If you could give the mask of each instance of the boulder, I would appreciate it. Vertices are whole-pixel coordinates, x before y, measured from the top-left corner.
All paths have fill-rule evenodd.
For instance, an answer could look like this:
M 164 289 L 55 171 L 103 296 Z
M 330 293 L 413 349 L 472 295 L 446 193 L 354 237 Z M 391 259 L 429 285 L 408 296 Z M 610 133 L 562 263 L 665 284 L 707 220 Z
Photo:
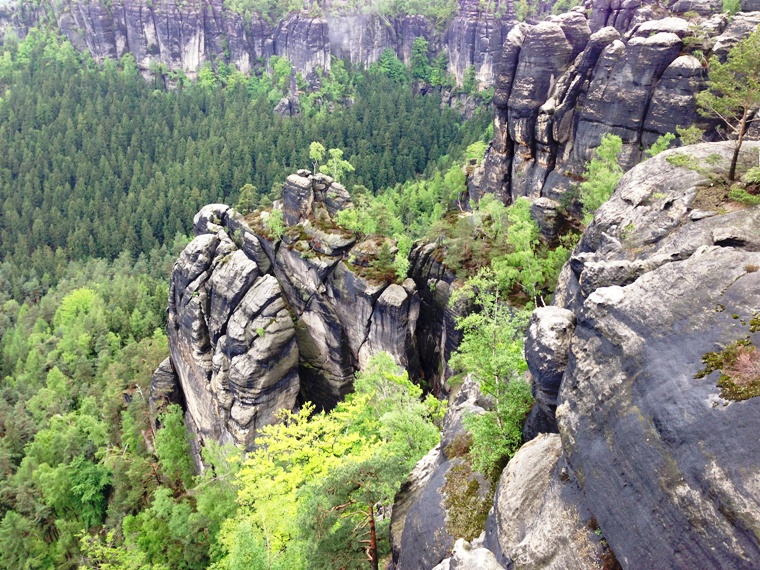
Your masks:
M 510 461 L 499 480 L 493 507 L 486 524 L 485 547 L 496 554 L 495 558 L 506 566 L 528 570 L 596 569 L 601 566 L 603 548 L 600 537 L 595 532 L 598 527 L 585 505 L 577 482 L 571 478 L 562 455 L 562 444 L 557 434 L 543 434 L 524 445 Z
M 576 323 L 575 315 L 571 311 L 554 306 L 539 307 L 533 311 L 525 343 L 525 353 L 532 379 L 532 391 L 536 402 L 525 425 L 524 437 L 527 442 L 542 432 L 558 432 L 554 417 L 557 404 L 557 398 L 563 374 L 568 361 L 570 343 Z

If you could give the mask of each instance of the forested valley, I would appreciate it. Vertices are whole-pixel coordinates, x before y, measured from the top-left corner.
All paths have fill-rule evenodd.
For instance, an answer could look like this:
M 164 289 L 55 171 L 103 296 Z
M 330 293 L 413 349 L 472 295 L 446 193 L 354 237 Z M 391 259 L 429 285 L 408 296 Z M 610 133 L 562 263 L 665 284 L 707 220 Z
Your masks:
M 490 89 L 478 94 L 471 74 L 460 89 L 445 73 L 446 61 L 430 54 L 426 41 L 416 41 L 409 68 L 388 49 L 367 69 L 355 69 L 338 60 L 311 86 L 277 55 L 247 76 L 224 64 L 203 66 L 196 81 L 157 66 L 143 75 L 130 55 L 100 64 L 51 32 L 32 31 L 23 41 L 5 41 L 0 58 L 0 548 L 0 568 L 217 569 L 363 568 L 389 558 L 389 517 L 384 513 L 415 463 L 439 442 L 446 406 L 421 378 L 412 378 L 385 352 L 373 355 L 357 373 L 352 392 L 332 410 L 319 411 L 309 400 L 279 414 L 277 423 L 259 429 L 254 449 L 211 443 L 193 450 L 180 405 L 150 409 L 151 374 L 169 354 L 166 310 L 172 266 L 191 239 L 194 215 L 207 203 L 229 204 L 248 220 L 263 220 L 262 232 L 274 240 L 299 240 L 303 228 L 284 228 L 280 200 L 287 175 L 320 170 L 345 186 L 354 207 L 337 212 L 321 229 L 384 244 L 365 266 L 348 257 L 345 263 L 370 283 L 403 284 L 409 273 L 409 254 L 416 240 L 437 245 L 436 261 L 454 273 L 458 289 L 450 301 L 478 308 L 456 319 L 462 339 L 450 362 L 454 390 L 468 377 L 490 402 L 488 411 L 463 418 L 471 437 L 450 445 L 493 490 L 503 467 L 522 442 L 522 424 L 533 403 L 522 347 L 531 308 L 543 304 L 578 237 L 581 220 L 567 226 L 551 247 L 541 239 L 527 198 L 506 206 L 491 195 L 470 203 L 466 179 L 481 163 L 493 135 Z M 605 137 L 578 190 L 587 218 L 610 195 L 622 172 L 616 161 L 622 147 L 619 137 Z M 475 98 L 480 105 L 470 120 L 440 102 L 442 84 Z M 462 535 L 472 539 L 482 530 L 491 496 L 457 522 Z M 283 117 L 273 109 L 297 85 L 301 114 Z
M 378 233 L 398 231 L 404 215 L 427 216 L 412 234 L 420 237 L 464 184 L 461 162 L 469 145 L 482 155 L 490 117 L 486 108 L 465 122 L 436 95 L 413 95 L 410 72 L 391 54 L 367 71 L 346 70 L 338 61 L 313 99 L 317 102 L 300 116 L 283 118 L 273 112 L 274 105 L 286 92 L 291 69 L 285 60 L 273 60 L 274 72 L 246 76 L 230 70 L 215 71 L 167 90 L 161 78 L 143 79 L 130 57 L 100 65 L 52 33 L 32 32 L 23 42 L 7 41 L 0 57 L 0 260 L 0 379 L 0 568 L 204 568 L 217 561 L 219 568 L 255 568 L 274 552 L 286 553 L 260 567 L 294 568 L 338 555 L 361 560 L 365 554 L 347 535 L 322 545 L 300 521 L 297 508 L 317 509 L 303 493 L 304 484 L 318 498 L 318 488 L 327 484 L 313 469 L 330 478 L 356 476 L 335 469 L 348 455 L 377 469 L 378 499 L 387 500 L 417 459 L 435 444 L 443 408 L 382 359 L 357 380 L 356 394 L 330 414 L 311 421 L 308 405 L 280 428 L 265 433 L 276 445 L 288 441 L 288 429 L 309 429 L 306 446 L 341 435 L 339 451 L 313 449 L 312 467 L 298 480 L 286 464 L 264 467 L 251 458 L 241 464 L 240 451 L 214 446 L 203 451 L 208 468 L 197 478 L 179 408 L 170 408 L 161 417 L 161 430 L 151 424 L 148 406 L 151 373 L 167 354 L 165 310 L 171 266 L 188 240 L 195 212 L 209 202 L 237 203 L 243 186 L 247 208 L 272 205 L 287 174 L 311 166 L 310 142 L 341 150 L 354 168 L 342 181 L 365 202 L 383 210 Z M 275 528 L 265 544 L 250 531 L 251 513 L 233 518 L 240 505 L 254 504 L 237 492 L 255 492 L 265 478 L 285 477 L 281 494 L 256 498 L 256 509 L 268 509 L 284 528 Z M 276 515 L 285 503 L 293 517 L 285 520 Z M 416 442 L 412 449 L 403 434 L 414 432 Z M 398 426 L 389 436 L 387 423 Z

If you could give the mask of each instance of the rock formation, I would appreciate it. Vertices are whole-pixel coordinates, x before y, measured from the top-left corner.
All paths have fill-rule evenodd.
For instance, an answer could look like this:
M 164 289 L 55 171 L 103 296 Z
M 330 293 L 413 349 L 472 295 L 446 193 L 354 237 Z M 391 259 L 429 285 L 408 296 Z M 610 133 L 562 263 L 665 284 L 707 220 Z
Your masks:
M 468 377 L 451 403 L 446 413 L 440 444 L 420 461 L 395 498 L 391 523 L 391 543 L 393 550 L 393 568 L 400 570 L 434 567 L 449 557 L 455 541 L 461 534 L 477 526 L 475 520 L 489 509 L 492 492 L 491 484 L 480 474 L 471 470 L 469 461 L 465 456 L 469 448 L 470 437 L 463 424 L 465 414 L 481 413 L 490 405 L 481 394 L 475 382 Z M 463 544 L 459 558 L 469 557 L 464 551 L 468 549 Z
M 298 398 L 329 409 L 352 389 L 354 375 L 375 353 L 386 351 L 415 378 L 425 377 L 438 393 L 446 393 L 446 360 L 458 339 L 453 323 L 457 312 L 446 305 L 456 277 L 432 259 L 436 247 L 418 243 L 412 255 L 410 277 L 393 284 L 386 274 L 377 275 L 373 268 L 385 239 L 371 238 L 358 243 L 355 235 L 336 226 L 335 218 L 341 210 L 354 207 L 347 190 L 327 176 L 303 170 L 286 178 L 279 207 L 283 222 L 282 234 L 269 228 L 272 212 L 261 210 L 245 216 L 222 204 L 206 205 L 194 218 L 195 239 L 184 249 L 173 269 L 169 301 L 168 332 L 171 357 L 155 372 L 151 400 L 156 415 L 164 402 L 180 402 L 188 409 L 189 423 L 199 437 L 252 446 L 257 429 L 276 420 L 277 410 L 295 408 Z
M 491 86 L 502 38 L 506 32 L 509 20 L 496 14 L 507 13 L 509 5 L 502 7 L 499 0 L 486 11 L 478 0 L 459 0 L 459 11 L 447 30 L 436 30 L 434 23 L 419 15 L 405 15 L 396 17 L 347 11 L 328 2 L 322 5 L 324 15 L 316 16 L 306 12 L 292 12 L 278 22 L 270 22 L 256 15 L 249 17 L 227 8 L 222 0 L 116 0 L 109 2 L 94 0 L 68 0 L 64 2 L 39 5 L 23 3 L 0 7 L 0 32 L 7 28 L 22 38 L 34 26 L 51 18 L 76 47 L 89 50 L 96 60 L 117 59 L 128 53 L 134 55 L 138 66 L 147 73 L 153 63 L 160 63 L 170 70 L 181 70 L 193 78 L 206 62 L 224 61 L 247 74 L 258 60 L 268 60 L 272 55 L 285 56 L 304 77 L 317 69 L 329 70 L 331 55 L 365 67 L 378 60 L 384 49 L 392 49 L 405 63 L 410 61 L 412 44 L 415 38 L 424 37 L 436 53 L 442 49 L 449 57 L 449 70 L 461 85 L 467 69 L 472 66 L 482 87 Z
M 535 200 L 534 214 L 541 223 L 543 237 L 550 241 L 561 228 L 560 204 L 567 204 L 571 191 L 605 133 L 621 136 L 624 145 L 620 163 L 627 170 L 642 160 L 644 151 L 660 136 L 700 120 L 696 111 L 695 94 L 705 88 L 707 70 L 704 61 L 713 54 L 724 59 L 730 47 L 760 24 L 760 13 L 739 13 L 729 22 L 711 2 L 676 2 L 664 13 L 643 2 L 618 4 L 595 0 L 590 19 L 579 8 L 534 25 L 520 24 L 513 26 L 506 37 L 496 75 L 494 137 L 481 168 L 469 186 L 471 200 L 478 200 L 483 193 L 493 193 L 507 203 L 523 195 Z M 696 23 L 678 16 L 688 11 L 705 16 Z
M 486 545 L 502 564 L 528 568 L 592 568 L 612 552 L 602 550 L 597 535 L 601 535 L 624 568 L 752 568 L 760 555 L 760 488 L 757 483 L 757 455 L 753 452 L 760 423 L 758 392 L 722 376 L 727 360 L 715 370 L 706 366 L 738 342 L 760 347 L 760 207 L 726 207 L 726 191 L 716 176 L 727 172 L 733 143 L 708 143 L 667 151 L 626 173 L 611 200 L 601 207 L 562 273 L 553 306 L 537 310 L 533 315 L 526 352 L 540 412 L 550 418 L 554 401 L 559 435 L 542 435 L 525 445 L 504 471 L 487 527 Z M 740 172 L 756 164 L 760 143 L 745 143 L 740 160 Z

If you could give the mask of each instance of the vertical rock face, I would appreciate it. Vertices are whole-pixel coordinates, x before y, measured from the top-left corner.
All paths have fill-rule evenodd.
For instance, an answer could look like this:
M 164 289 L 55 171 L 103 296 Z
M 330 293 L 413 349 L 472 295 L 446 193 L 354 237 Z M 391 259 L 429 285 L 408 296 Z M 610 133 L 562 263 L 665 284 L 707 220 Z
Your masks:
M 316 69 L 330 70 L 330 55 L 328 30 L 326 20 L 322 18 L 313 18 L 297 14 L 291 14 L 279 23 L 275 31 L 273 44 L 275 55 L 284 57 L 298 70 L 307 75 Z
M 277 55 L 287 58 L 296 70 L 306 75 L 317 69 L 329 70 L 331 55 L 365 68 L 376 61 L 385 49 L 391 49 L 405 62 L 409 63 L 413 41 L 418 37 L 425 37 L 434 52 L 445 51 L 449 54 L 450 70 L 461 84 L 468 67 L 474 66 L 477 79 L 483 88 L 491 86 L 503 39 L 510 21 L 493 13 L 506 12 L 509 5 L 500 0 L 486 11 L 477 0 L 459 0 L 457 16 L 447 31 L 436 30 L 432 22 L 419 15 L 407 15 L 396 17 L 331 9 L 328 2 L 323 18 L 295 12 L 272 24 L 256 16 L 248 18 L 225 7 L 223 0 L 117 0 L 107 3 L 100 0 L 68 0 L 44 8 L 25 3 L 0 7 L 0 30 L 8 29 L 20 37 L 25 36 L 29 29 L 53 14 L 61 31 L 80 49 L 88 49 L 96 60 L 121 58 L 126 52 L 134 55 L 138 66 L 148 72 L 152 62 L 160 63 L 170 70 L 181 70 L 193 77 L 206 62 L 222 61 L 248 73 L 257 60 Z
M 195 217 L 195 230 L 198 235 L 186 248 L 176 263 L 172 274 L 167 325 L 172 364 L 177 374 L 186 406 L 201 437 L 250 445 L 256 428 L 273 421 L 275 412 L 281 408 L 292 409 L 299 391 L 298 362 L 295 330 L 278 283 L 271 275 L 262 275 L 256 261 L 234 243 L 223 226 L 228 215 L 226 206 L 212 205 L 205 208 Z
M 504 11 L 506 16 L 511 15 L 506 12 L 511 8 L 511 3 L 497 1 L 491 10 L 484 10 L 479 0 L 459 0 L 459 11 L 446 33 L 445 38 L 449 62 L 448 71 L 456 77 L 458 84 L 462 83 L 468 68 L 472 67 L 475 73 L 475 79 L 485 87 L 492 85 L 501 50 L 503 38 L 512 22 L 505 17 L 498 17 L 494 12 Z
M 525 343 L 525 353 L 532 379 L 532 391 L 536 402 L 524 427 L 524 436 L 526 441 L 531 439 L 539 433 L 557 432 L 555 413 L 561 380 L 568 360 L 569 345 L 576 323 L 575 315 L 571 311 L 554 306 L 540 307 L 533 312 Z
M 534 212 L 543 220 L 544 239 L 551 240 L 561 226 L 556 206 L 571 189 L 603 137 L 607 132 L 621 137 L 624 145 L 620 163 L 627 170 L 642 160 L 643 152 L 662 135 L 697 122 L 695 95 L 706 87 L 707 71 L 699 59 L 688 53 L 693 42 L 684 41 L 695 34 L 693 26 L 685 19 L 673 15 L 687 12 L 685 4 L 672 3 L 670 12 L 655 12 L 646 2 L 616 3 L 594 0 L 590 19 L 579 8 L 534 25 L 517 24 L 506 34 L 495 75 L 494 115 L 494 138 L 483 163 L 468 187 L 471 200 L 477 200 L 485 193 L 492 193 L 507 203 L 521 196 L 543 200 Z M 707 36 L 701 48 L 707 57 L 712 53 L 724 59 L 729 49 L 760 23 L 757 13 L 738 13 L 729 26 L 722 15 L 711 16 L 711 4 L 707 2 L 694 7 L 706 17 L 700 21 L 700 31 Z
M 414 277 L 391 284 L 385 274 L 376 278 L 373 267 L 384 241 L 372 238 L 357 244 L 355 235 L 336 226 L 333 220 L 341 210 L 354 207 L 345 188 L 328 176 L 301 171 L 288 177 L 283 189 L 281 207 L 286 228 L 280 240 L 271 234 L 268 225 L 269 211 L 258 211 L 246 217 L 225 205 L 214 204 L 204 207 L 194 218 L 195 239 L 187 246 L 174 266 L 170 289 L 168 331 L 171 358 L 157 370 L 154 381 L 156 409 L 165 401 L 179 401 L 186 407 L 190 425 L 200 438 L 231 441 L 251 447 L 258 428 L 275 421 L 278 409 L 293 409 L 298 396 L 323 408 L 330 408 L 352 389 L 354 375 L 375 353 L 386 351 L 416 379 L 423 375 L 419 346 L 439 351 L 434 360 L 454 349 L 458 338 L 446 340 L 447 330 L 453 330 L 453 314 L 446 306 L 447 294 L 426 308 L 424 341 L 417 330 L 422 306 L 417 280 L 430 292 L 429 282 L 441 284 L 441 291 L 448 291 L 454 279 L 439 263 L 416 261 Z M 179 390 L 174 391 L 171 379 L 175 371 Z
M 449 393 L 449 387 L 446 381 L 450 374 L 447 363 L 451 354 L 459 344 L 462 333 L 456 329 L 456 319 L 470 308 L 461 303 L 455 307 L 450 306 L 449 300 L 453 291 L 458 285 L 456 275 L 441 262 L 439 248 L 434 244 L 420 243 L 415 246 L 410 254 L 410 277 L 414 282 L 420 298 L 419 314 L 416 338 L 422 375 L 434 393 L 441 395 Z
M 530 568 L 589 568 L 615 557 L 624 568 L 753 568 L 760 554 L 760 492 L 756 446 L 760 423 L 757 368 L 742 372 L 730 355 L 741 344 L 748 364 L 760 346 L 760 207 L 716 210 L 723 195 L 713 176 L 728 172 L 733 143 L 709 143 L 671 150 L 633 168 L 622 178 L 613 197 L 600 208 L 563 271 L 553 306 L 536 310 L 533 316 L 525 352 L 537 392 L 537 407 L 551 418 L 551 401 L 555 398 L 558 435 L 542 435 L 523 446 L 504 471 L 487 527 L 486 545 L 502 564 Z M 739 173 L 756 164 L 760 143 L 746 142 L 739 157 Z M 611 551 L 600 550 L 598 534 L 602 534 Z M 715 371 L 706 365 L 721 357 Z

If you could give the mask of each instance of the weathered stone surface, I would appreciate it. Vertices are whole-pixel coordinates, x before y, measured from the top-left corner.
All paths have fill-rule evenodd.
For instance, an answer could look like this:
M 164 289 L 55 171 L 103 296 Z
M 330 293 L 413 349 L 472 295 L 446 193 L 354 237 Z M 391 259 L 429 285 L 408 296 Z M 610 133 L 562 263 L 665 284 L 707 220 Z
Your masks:
M 440 444 L 419 463 L 395 499 L 401 507 L 393 509 L 391 538 L 394 568 L 400 570 L 423 568 L 432 568 L 448 557 L 457 538 L 449 534 L 447 525 L 450 515 L 447 511 L 445 487 L 448 475 L 454 470 L 463 468 L 476 490 L 474 497 L 480 499 L 491 491 L 491 486 L 480 474 L 471 472 L 465 459 L 459 455 L 467 437 L 462 418 L 469 413 L 483 413 L 483 406 L 488 405 L 471 379 L 467 379 L 447 410 Z
M 433 570 L 504 570 L 503 566 L 499 564 L 492 552 L 485 548 L 476 548 L 470 543 L 461 538 L 456 541 L 451 557 L 446 559 L 438 565 L 433 568 Z
M 249 258 L 255 262 L 261 274 L 269 273 L 272 266 L 270 255 L 265 250 L 260 240 L 241 214 L 234 210 L 230 209 L 224 219 L 225 227 L 228 233 L 235 242 Z
M 416 329 L 416 338 L 422 374 L 436 394 L 441 395 L 449 392 L 447 380 L 451 373 L 447 364 L 450 356 L 461 340 L 461 332 L 455 327 L 457 316 L 465 314 L 469 307 L 462 303 L 455 307 L 450 306 L 449 301 L 452 291 L 457 285 L 456 275 L 443 264 L 440 257 L 441 253 L 436 245 L 422 242 L 415 245 L 410 254 L 410 277 L 415 283 L 420 299 L 420 311 Z
M 591 158 L 591 151 L 599 145 L 602 135 L 610 131 L 623 139 L 624 147 L 622 162 L 629 167 L 639 162 L 641 155 L 639 148 L 640 136 L 654 83 L 678 55 L 681 50 L 681 39 L 673 32 L 659 32 L 647 37 L 634 37 L 626 44 L 616 41 L 605 49 L 597 65 L 605 67 L 606 73 L 594 73 L 579 119 L 573 153 L 575 160 L 582 164 Z
M 339 262 L 327 284 L 327 293 L 334 307 L 345 332 L 350 349 L 358 363 L 359 353 L 368 336 L 373 313 L 377 300 L 385 288 L 385 284 L 373 283 L 359 276 L 343 262 Z
M 299 391 L 298 352 L 294 326 L 286 307 L 279 284 L 273 276 L 267 275 L 257 280 L 238 304 L 236 310 L 230 317 L 226 335 L 220 338 L 214 353 L 211 389 L 215 395 L 220 412 L 235 440 L 252 446 L 257 428 L 274 422 L 276 412 L 282 408 L 293 409 Z
M 170 358 L 163 360 L 154 372 L 151 378 L 149 401 L 149 406 L 151 421 L 154 426 L 157 424 L 158 417 L 166 408 L 169 404 L 181 404 L 182 400 L 181 391 L 178 379 Z
M 760 344 L 760 334 L 751 332 L 748 320 L 760 306 L 760 274 L 754 270 L 760 263 L 760 208 L 691 219 L 690 210 L 714 190 L 711 179 L 697 171 L 668 164 L 667 158 L 679 152 L 703 167 L 725 172 L 733 144 L 715 143 L 668 151 L 626 173 L 609 203 L 602 207 L 577 248 L 560 296 L 564 305 L 573 308 L 577 318 L 569 362 L 561 384 L 557 417 L 565 455 L 610 546 L 624 567 L 657 565 L 678 568 L 695 566 L 749 568 L 760 552 L 756 529 L 760 520 L 760 489 L 751 475 L 757 468 L 754 455 L 746 453 L 758 429 L 758 398 L 737 402 L 722 398 L 715 373 L 700 379 L 694 378 L 704 367 L 701 357 L 743 337 Z M 756 163 L 757 143 L 746 143 L 740 162 L 740 170 Z
M 282 190 L 283 208 L 283 216 L 284 222 L 288 225 L 295 225 L 304 221 L 311 215 L 314 201 L 314 194 L 311 179 L 295 174 L 291 174 L 287 178 Z
M 365 364 L 373 354 L 384 351 L 393 355 L 397 363 L 405 368 L 409 366 L 410 359 L 416 359 L 416 350 L 414 334 L 419 313 L 420 301 L 413 281 L 410 278 L 406 284 L 407 288 L 394 284 L 387 286 L 376 302 L 366 340 L 359 352 L 359 360 L 361 365 Z
M 280 21 L 274 33 L 273 44 L 274 54 L 285 58 L 292 63 L 295 68 L 306 75 L 317 69 L 330 70 L 330 57 L 327 22 L 324 18 L 314 18 L 298 13 L 292 13 Z
M 487 521 L 485 546 L 496 555 L 497 560 L 510 567 L 532 570 L 596 569 L 600 567 L 602 551 L 600 539 L 589 525 L 591 516 L 585 506 L 577 482 L 570 477 L 562 453 L 562 445 L 558 434 L 543 434 L 525 444 L 511 460 L 502 474 L 497 489 L 493 508 Z
M 536 308 L 532 314 L 525 344 L 525 352 L 532 378 L 532 391 L 536 402 L 525 425 L 524 437 L 527 442 L 541 432 L 557 432 L 557 427 L 554 418 L 560 384 L 568 360 L 570 343 L 576 322 L 575 316 L 571 311 L 553 306 Z
M 219 259 L 209 280 L 210 304 L 210 313 L 207 320 L 207 324 L 212 343 L 216 343 L 220 335 L 224 333 L 229 317 L 249 288 L 259 275 L 258 266 L 242 251 L 237 249 L 231 253 L 224 255 Z
M 458 83 L 462 84 L 465 72 L 470 66 L 474 67 L 476 80 L 485 88 L 492 84 L 503 38 L 507 30 L 507 22 L 494 17 L 494 11 L 485 9 L 478 0 L 458 0 L 459 11 L 446 33 L 444 40 L 448 47 L 448 71 L 455 76 Z M 502 4 L 511 9 L 511 5 L 500 0 L 493 2 L 492 10 L 499 10 Z
M 319 6 L 325 17 L 314 17 L 304 12 L 291 12 L 283 20 L 271 24 L 256 15 L 250 18 L 228 8 L 222 0 L 116 0 L 108 4 L 96 0 L 69 0 L 44 7 L 23 3 L 0 7 L 0 31 L 8 30 L 23 38 L 30 28 L 52 19 L 76 47 L 89 50 L 96 60 L 117 59 L 129 52 L 134 55 L 138 66 L 147 73 L 153 63 L 159 63 L 171 70 L 181 70 L 193 78 L 205 63 L 218 61 L 233 65 L 244 73 L 250 72 L 259 60 L 268 60 L 273 54 L 287 58 L 297 71 L 307 76 L 318 69 L 330 70 L 330 54 L 364 68 L 376 61 L 385 49 L 391 49 L 405 62 L 409 62 L 414 38 L 425 37 L 434 51 L 450 53 L 451 70 L 461 85 L 465 69 L 472 65 L 483 88 L 490 86 L 507 20 L 495 18 L 494 12 L 502 9 L 503 0 L 481 7 L 479 0 L 459 0 L 457 17 L 446 32 L 436 29 L 434 23 L 418 15 L 389 16 L 349 9 L 342 3 L 325 2 Z M 295 110 L 291 99 L 280 110 L 291 115 Z
M 352 356 L 347 338 L 334 307 L 325 296 L 319 294 L 312 297 L 303 311 L 297 324 L 297 338 L 302 365 L 300 370 L 303 378 L 303 390 L 305 398 L 322 408 L 330 409 L 352 389 L 354 369 Z
M 698 59 L 689 55 L 684 55 L 676 58 L 664 71 L 652 94 L 643 127 L 644 131 L 641 136 L 641 142 L 646 146 L 651 146 L 659 136 L 668 133 L 675 133 L 678 126 L 683 126 L 683 117 L 694 117 L 696 113 L 695 95 L 705 87 L 706 75 L 706 70 Z
M 216 233 L 222 229 L 227 213 L 230 209 L 226 204 L 210 204 L 203 207 L 195 216 L 193 220 L 193 229 L 196 236 L 208 233 Z
M 256 429 L 274 420 L 274 413 L 281 408 L 292 409 L 299 391 L 298 360 L 294 327 L 285 305 L 279 283 L 271 276 L 260 277 L 257 265 L 220 230 L 218 234 L 204 233 L 195 238 L 180 255 L 172 274 L 167 328 L 171 358 L 194 431 L 201 440 L 212 439 L 222 442 L 233 441 L 250 447 Z

